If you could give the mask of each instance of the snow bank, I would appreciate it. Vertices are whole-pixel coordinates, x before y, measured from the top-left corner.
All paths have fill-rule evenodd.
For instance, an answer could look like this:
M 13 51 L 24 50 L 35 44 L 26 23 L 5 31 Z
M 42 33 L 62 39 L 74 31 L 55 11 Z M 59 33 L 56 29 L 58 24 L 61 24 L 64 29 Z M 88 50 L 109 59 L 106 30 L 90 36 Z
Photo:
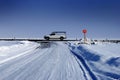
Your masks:
M 34 43 L 33 42 L 23 41 L 18 41 L 20 42 L 14 41 L 1 41 L 0 44 L 0 64 L 10 60 L 18 57 L 27 53 L 33 48 L 33 49 L 38 45 Z
M 91 69 L 95 74 L 98 78 L 98 79 L 103 80 L 112 80 L 116 79 L 114 80 L 120 79 L 120 44 L 112 43 L 99 43 L 95 45 L 85 45 L 87 44 L 74 45 L 74 44 L 70 46 L 73 51 L 80 56 L 84 57 L 83 58 L 88 64 Z
M 104 43 L 106 44 L 102 43 L 104 44 L 90 45 L 83 45 L 83 47 L 92 52 L 95 54 L 102 56 L 101 57 L 101 59 L 103 62 L 113 57 L 120 57 L 120 44 L 110 43 Z

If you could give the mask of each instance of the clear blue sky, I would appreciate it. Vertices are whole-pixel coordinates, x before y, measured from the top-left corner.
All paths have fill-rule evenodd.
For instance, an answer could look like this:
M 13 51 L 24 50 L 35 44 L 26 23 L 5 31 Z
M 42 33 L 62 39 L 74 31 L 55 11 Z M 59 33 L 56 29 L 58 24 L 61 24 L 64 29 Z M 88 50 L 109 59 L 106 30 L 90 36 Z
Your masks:
M 87 36 L 90 38 L 109 38 L 119 38 L 120 40 L 120 0 L 0 0 L 0 38 L 12 38 L 10 37 L 25 38 L 41 38 L 46 34 L 48 34 L 52 32 L 53 31 L 66 31 L 68 35 L 69 38 L 83 38 L 82 29 L 86 28 L 88 31 Z

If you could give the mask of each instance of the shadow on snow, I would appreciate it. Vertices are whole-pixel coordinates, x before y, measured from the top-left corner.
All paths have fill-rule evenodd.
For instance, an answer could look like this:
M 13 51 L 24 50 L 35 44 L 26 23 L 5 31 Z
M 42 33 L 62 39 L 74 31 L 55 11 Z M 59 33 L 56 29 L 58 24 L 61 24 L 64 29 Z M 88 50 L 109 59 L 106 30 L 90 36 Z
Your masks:
M 88 51 L 89 50 L 84 49 L 82 46 L 78 46 L 80 47 L 76 47 L 81 51 L 81 55 L 88 61 L 99 61 L 100 60 L 100 56 Z
M 86 69 L 93 80 L 97 80 L 97 78 L 90 69 L 85 61 L 82 56 L 81 56 L 77 54 L 73 51 L 71 49 L 71 51 L 73 54 L 74 55 L 78 58 L 83 65 L 85 69 Z
M 115 57 L 117 58 L 112 58 L 107 61 L 106 63 L 110 65 L 111 66 L 119 67 L 120 65 L 120 57 Z
M 75 46 L 69 46 L 73 48 L 72 49 L 71 52 L 80 60 L 86 69 L 89 73 L 93 80 L 97 80 L 97 78 L 96 77 L 87 65 L 85 61 L 86 59 L 88 62 L 92 61 L 97 62 L 99 61 L 101 57 L 98 55 L 94 54 L 94 53 L 87 50 L 83 47 L 81 46 L 77 47 L 77 51 L 78 50 L 81 52 L 78 53 L 74 52 L 74 50 L 76 47 Z M 112 78 L 116 79 L 120 79 L 120 75 L 113 73 L 108 72 L 100 70 L 99 69 L 95 67 L 93 63 L 89 63 L 91 65 L 94 69 L 92 70 L 96 71 L 96 72 L 109 77 Z M 120 57 L 116 57 L 118 58 L 112 58 L 105 62 L 111 66 L 119 67 L 120 65 L 120 60 L 119 62 L 120 58 Z

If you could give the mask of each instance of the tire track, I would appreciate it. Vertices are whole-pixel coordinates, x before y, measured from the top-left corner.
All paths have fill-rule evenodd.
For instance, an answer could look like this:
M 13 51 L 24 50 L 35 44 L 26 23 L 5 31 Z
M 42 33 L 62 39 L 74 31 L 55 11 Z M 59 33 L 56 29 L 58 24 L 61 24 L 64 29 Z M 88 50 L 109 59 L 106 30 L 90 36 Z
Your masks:
M 75 56 L 79 59 L 77 60 L 81 60 L 80 61 L 83 65 L 84 67 L 88 72 L 90 76 L 93 80 L 98 80 L 96 76 L 94 74 L 90 69 L 84 59 L 81 55 L 79 55 L 73 51 L 71 50 L 70 50 L 73 54 Z M 83 68 L 82 67 L 82 69 L 83 69 Z M 83 71 L 83 73 L 84 73 L 84 72 Z

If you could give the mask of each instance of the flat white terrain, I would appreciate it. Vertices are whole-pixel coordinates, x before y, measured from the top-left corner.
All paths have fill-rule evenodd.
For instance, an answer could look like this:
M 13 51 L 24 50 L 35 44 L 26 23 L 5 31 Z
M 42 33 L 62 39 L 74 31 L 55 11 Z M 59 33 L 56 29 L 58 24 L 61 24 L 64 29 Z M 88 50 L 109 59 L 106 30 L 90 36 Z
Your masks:
M 87 45 L 80 45 L 66 44 L 62 42 L 52 42 L 48 43 L 48 45 L 32 42 L 26 41 L 0 41 L 0 80 L 108 80 L 119 79 L 120 77 L 120 48 L 120 44 L 105 44 Z

